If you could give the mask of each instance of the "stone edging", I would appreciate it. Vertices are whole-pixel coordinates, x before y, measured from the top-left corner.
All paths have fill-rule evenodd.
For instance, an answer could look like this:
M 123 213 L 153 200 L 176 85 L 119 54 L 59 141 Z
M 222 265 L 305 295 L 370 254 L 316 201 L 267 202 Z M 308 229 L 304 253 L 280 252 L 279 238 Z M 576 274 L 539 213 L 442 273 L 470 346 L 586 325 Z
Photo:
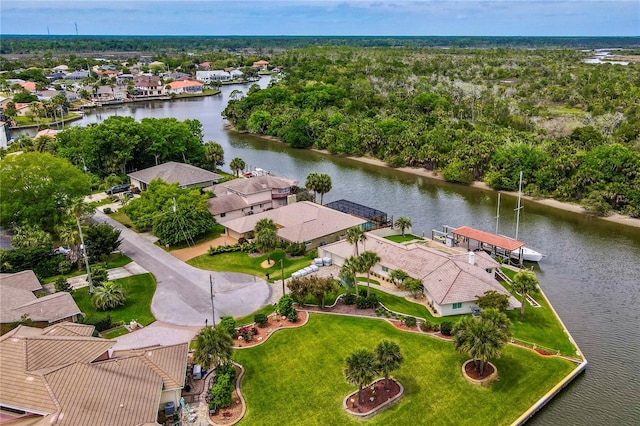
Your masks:
M 392 398 L 384 402 L 380 405 L 369 411 L 365 413 L 356 413 L 348 409 L 348 402 L 353 396 L 358 394 L 358 390 L 349 394 L 344 398 L 343 403 L 343 409 L 349 414 L 356 417 L 364 420 L 369 418 L 383 411 L 391 406 L 397 402 L 404 394 L 404 387 L 399 381 L 395 380 L 393 381 L 398 384 L 400 388 L 400 392 Z M 378 382 L 386 380 L 383 378 L 375 380 L 366 386 L 364 387 L 369 387 L 373 385 Z
M 231 347 L 235 350 L 240 350 L 253 348 L 258 346 L 267 341 L 271 335 L 280 330 L 293 329 L 301 327 L 307 324 L 310 316 L 308 311 L 300 309 L 298 310 L 303 311 L 307 314 L 305 321 L 293 327 L 281 327 L 275 328 L 272 332 L 267 334 L 267 335 L 263 340 L 258 343 L 254 345 L 249 346 Z M 248 326 L 253 326 L 252 324 Z
M 239 422 L 244 416 L 246 412 L 246 404 L 240 389 L 240 385 L 245 373 L 243 366 L 233 361 L 230 362 L 236 366 L 240 369 L 240 373 L 236 379 L 235 389 L 240 400 L 242 409 L 240 414 L 238 418 L 232 422 L 221 425 L 212 421 L 210 417 L 208 417 L 208 424 L 212 426 L 228 426 L 233 425 Z
M 475 360 L 471 359 L 462 364 L 462 373 L 466 380 L 475 385 L 483 386 L 487 386 L 498 378 L 498 372 L 497 368 L 493 363 L 486 362 L 493 367 L 494 371 L 491 375 L 482 379 L 474 379 L 466 373 L 466 366 L 471 363 Z

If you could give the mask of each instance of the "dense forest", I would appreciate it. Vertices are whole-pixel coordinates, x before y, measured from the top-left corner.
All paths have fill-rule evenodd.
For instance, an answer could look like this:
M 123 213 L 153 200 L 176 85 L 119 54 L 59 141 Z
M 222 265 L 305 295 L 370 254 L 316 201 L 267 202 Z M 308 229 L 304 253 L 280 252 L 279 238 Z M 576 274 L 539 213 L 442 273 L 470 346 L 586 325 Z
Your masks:
M 270 60 L 284 68 L 284 74 L 264 90 L 254 85 L 243 99 L 231 100 L 224 114 L 239 130 L 276 137 L 294 147 L 325 149 L 335 154 L 376 157 L 395 167 L 409 165 L 439 172 L 449 181 L 464 183 L 481 180 L 497 190 L 516 190 L 519 172 L 523 170 L 525 192 L 531 195 L 581 202 L 589 209 L 601 215 L 614 210 L 640 217 L 640 63 L 621 65 L 583 63 L 586 53 L 577 50 L 555 49 L 452 49 L 312 47 L 280 53 Z
M 3 35 L 0 47 L 0 54 L 32 54 L 50 52 L 57 54 L 66 53 L 103 52 L 193 52 L 217 50 L 263 49 L 268 50 L 288 49 L 312 46 L 392 47 L 447 47 L 470 48 L 509 47 L 526 48 L 558 47 L 573 48 L 640 48 L 640 37 L 464 37 L 430 36 L 424 37 L 372 36 L 275 36 L 271 37 L 259 36 L 93 36 Z

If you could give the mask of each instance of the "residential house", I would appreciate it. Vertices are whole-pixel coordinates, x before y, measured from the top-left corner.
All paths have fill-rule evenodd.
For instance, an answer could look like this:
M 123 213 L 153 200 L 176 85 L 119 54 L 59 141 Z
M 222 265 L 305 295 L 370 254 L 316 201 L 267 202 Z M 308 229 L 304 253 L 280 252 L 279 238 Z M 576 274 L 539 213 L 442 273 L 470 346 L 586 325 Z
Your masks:
M 62 71 L 55 71 L 57 72 L 53 72 L 46 74 L 45 75 L 45 76 L 49 81 L 54 82 L 59 80 L 64 79 L 66 74 Z
M 160 81 L 160 77 L 156 76 L 139 75 L 134 78 L 134 84 L 135 88 L 136 96 L 160 96 L 164 94 L 164 87 Z
M 133 351 L 109 354 L 113 341 L 91 337 L 94 326 L 62 323 L 43 329 L 21 326 L 0 337 L 0 369 L 2 376 L 0 383 L 0 408 L 2 412 L 1 423 L 9 422 L 13 424 L 42 426 L 49 425 L 158 425 L 158 412 L 164 408 L 165 402 L 173 402 L 175 407 L 179 406 L 180 391 L 184 385 L 188 350 L 188 343 L 164 347 L 154 347 Z
M 102 102 L 106 102 L 122 100 L 124 97 L 123 91 L 116 87 L 106 86 L 108 85 L 104 85 L 98 87 L 96 91 L 95 100 Z
M 208 62 L 205 62 L 198 64 L 197 67 L 203 70 L 209 70 L 210 68 L 210 63 Z
M 182 80 L 191 79 L 191 75 L 183 72 L 175 72 L 168 74 L 166 77 L 175 81 L 180 80 Z
M 442 316 L 471 313 L 476 304 L 477 296 L 481 296 L 487 291 L 492 290 L 508 296 L 511 308 L 520 308 L 520 303 L 495 279 L 495 271 L 500 265 L 484 252 L 458 252 L 452 249 L 450 253 L 433 249 L 421 244 L 412 244 L 406 245 L 395 243 L 369 231 L 363 249 L 375 252 L 381 259 L 372 269 L 373 274 L 389 281 L 392 270 L 402 270 L 411 277 L 422 281 L 426 302 Z M 319 256 L 331 258 L 333 264 L 340 266 L 344 264 L 344 260 L 354 254 L 354 246 L 346 240 L 319 247 Z
M 52 72 L 64 72 L 68 71 L 69 67 L 66 65 L 62 64 L 57 66 L 53 68 L 52 67 Z
M 68 80 L 82 80 L 89 77 L 91 73 L 87 70 L 78 70 L 70 73 L 66 74 L 65 79 Z
M 21 116 L 25 116 L 29 115 L 32 111 L 31 104 L 29 103 L 15 103 L 16 115 Z M 4 108 L 5 110 L 6 108 L 6 104 Z
M 40 137 L 49 137 L 55 139 L 60 131 L 61 130 L 49 129 L 51 128 L 47 128 L 37 132 L 33 139 L 37 139 Z
M 29 92 L 34 93 L 36 92 L 36 84 L 35 82 L 27 81 L 26 82 L 22 82 L 18 83 L 23 89 Z
M 253 62 L 252 66 L 253 68 L 257 68 L 260 70 L 267 70 L 269 65 L 269 62 L 264 60 L 261 60 Z
M 43 288 L 33 271 L 28 270 L 12 274 L 0 274 L 0 324 L 5 332 L 11 323 L 20 322 L 24 315 L 42 327 L 58 322 L 65 321 L 75 322 L 81 316 L 81 311 L 69 293 L 65 292 L 59 292 L 41 297 L 36 296 L 35 292 L 42 292 Z
M 244 73 L 242 71 L 235 69 L 231 70 L 230 69 L 229 73 L 232 79 L 240 79 L 244 77 Z
M 292 194 L 297 181 L 277 177 L 266 174 L 265 175 L 232 180 L 218 185 L 213 188 L 216 197 L 209 199 L 208 208 L 218 222 L 222 222 L 255 213 L 288 205 L 288 197 Z
M 196 79 L 206 84 L 209 84 L 213 82 L 221 82 L 228 81 L 232 79 L 231 74 L 222 70 L 211 70 L 209 71 L 196 71 Z
M 174 81 L 168 84 L 168 93 L 173 94 L 181 94 L 185 93 L 190 94 L 198 94 L 203 92 L 203 88 L 204 84 L 202 82 L 193 80 L 181 80 L 177 81 Z
M 42 90 L 44 91 L 37 92 L 36 95 L 40 101 L 49 101 L 56 96 L 63 93 L 61 91 L 53 90 Z
M 333 242 L 345 237 L 348 229 L 356 226 L 363 227 L 367 221 L 348 214 L 343 213 L 312 202 L 304 201 L 295 203 L 279 208 L 237 218 L 221 223 L 225 228 L 225 233 L 234 239 L 245 238 L 254 238 L 253 231 L 257 222 L 264 218 L 273 220 L 277 228 L 277 237 L 282 241 L 291 243 L 304 242 L 309 249 Z
M 150 182 L 156 179 L 161 179 L 168 183 L 178 183 L 179 187 L 183 188 L 196 187 L 208 187 L 218 182 L 223 177 L 215 173 L 187 164 L 175 162 L 168 162 L 166 163 L 128 174 L 131 185 L 143 191 L 146 190 Z
M 100 78 L 104 78 L 108 79 L 113 77 L 117 77 L 119 73 L 118 71 L 111 69 L 105 69 L 107 70 L 100 71 L 96 73 L 99 79 Z

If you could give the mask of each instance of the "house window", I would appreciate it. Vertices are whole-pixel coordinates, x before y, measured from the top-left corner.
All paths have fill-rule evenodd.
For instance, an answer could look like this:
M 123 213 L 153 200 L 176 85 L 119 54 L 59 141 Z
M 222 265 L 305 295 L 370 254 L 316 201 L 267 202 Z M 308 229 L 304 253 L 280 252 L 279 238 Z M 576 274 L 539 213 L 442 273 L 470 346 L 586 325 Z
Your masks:
M 221 218 L 226 216 L 226 213 L 221 213 L 220 216 Z
M 389 271 L 389 268 L 384 266 L 382 266 L 382 271 L 386 273 L 390 272 Z
M 311 245 L 312 243 L 312 241 L 305 241 L 305 245 Z
M 455 309 L 459 309 L 462 308 L 462 303 L 454 303 L 453 306 L 454 311 Z
M 255 206 L 251 206 L 250 209 L 252 211 L 253 211 L 253 207 Z

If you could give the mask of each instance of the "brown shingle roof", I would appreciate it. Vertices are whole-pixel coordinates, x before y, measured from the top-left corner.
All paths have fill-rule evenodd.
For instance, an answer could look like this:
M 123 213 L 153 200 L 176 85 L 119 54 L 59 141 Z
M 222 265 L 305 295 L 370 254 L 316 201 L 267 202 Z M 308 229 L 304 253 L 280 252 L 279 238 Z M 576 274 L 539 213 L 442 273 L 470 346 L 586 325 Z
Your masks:
M 70 363 L 77 362 L 89 363 L 95 360 L 105 353 L 114 343 L 108 340 L 89 337 L 57 336 L 44 335 L 37 337 L 25 337 L 25 369 L 28 371 L 37 371 L 56 367 Z
M 80 324 L 68 322 L 63 322 L 61 323 L 57 323 L 43 329 L 42 332 L 43 335 L 58 336 L 81 336 L 88 337 L 92 336 L 95 327 L 91 325 Z
M 71 295 L 67 292 L 59 292 L 50 295 L 44 296 L 28 303 L 14 308 L 13 312 L 17 315 L 18 319 L 25 314 L 34 321 L 42 321 L 53 322 L 81 314 L 81 312 Z
M 188 164 L 173 162 L 169 162 L 128 174 L 129 177 L 147 184 L 153 180 L 159 178 L 169 183 L 178 183 L 179 186 L 190 186 L 212 182 L 217 182 L 221 177 L 220 175 Z
M 293 180 L 281 178 L 269 175 L 264 175 L 248 178 L 236 179 L 220 184 L 229 191 L 247 195 L 266 191 L 270 191 L 274 189 L 283 189 L 295 186 L 297 182 Z
M 184 385 L 188 351 L 188 342 L 170 346 L 160 346 L 135 350 L 121 351 L 116 351 L 111 355 L 115 358 L 123 358 L 131 356 L 135 356 L 139 358 L 163 379 L 164 389 L 173 389 L 182 388 Z
M 249 207 L 249 204 L 240 196 L 236 194 L 230 194 L 215 197 L 208 200 L 208 209 L 213 215 L 217 215 L 222 213 L 226 213 L 238 210 L 244 208 Z

